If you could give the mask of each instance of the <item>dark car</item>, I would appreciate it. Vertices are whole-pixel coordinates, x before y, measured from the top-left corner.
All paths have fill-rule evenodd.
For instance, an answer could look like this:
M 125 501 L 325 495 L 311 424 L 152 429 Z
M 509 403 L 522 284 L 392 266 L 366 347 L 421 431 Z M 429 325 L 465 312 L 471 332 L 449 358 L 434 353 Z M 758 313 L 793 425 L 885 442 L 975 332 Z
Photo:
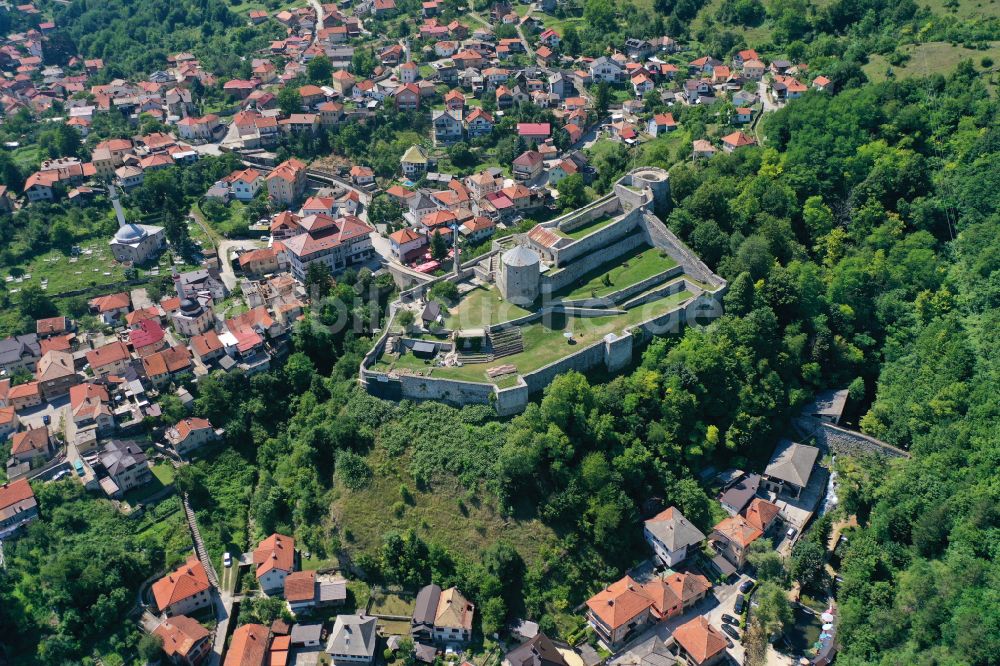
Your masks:
M 722 614 L 721 617 L 722 622 L 727 624 L 738 625 L 740 621 L 730 615 L 726 614 Z
M 738 632 L 733 627 L 728 624 L 723 624 L 721 628 L 724 633 L 725 633 L 735 640 L 739 640 L 740 636 Z
M 46 414 L 47 415 L 43 415 L 43 424 L 47 426 L 51 424 L 51 419 L 50 415 Z
M 748 579 L 739 586 L 739 591 L 744 594 L 750 591 L 753 587 L 755 583 L 752 579 Z
M 734 611 L 739 614 L 743 612 L 746 602 L 743 594 L 737 596 L 734 606 Z

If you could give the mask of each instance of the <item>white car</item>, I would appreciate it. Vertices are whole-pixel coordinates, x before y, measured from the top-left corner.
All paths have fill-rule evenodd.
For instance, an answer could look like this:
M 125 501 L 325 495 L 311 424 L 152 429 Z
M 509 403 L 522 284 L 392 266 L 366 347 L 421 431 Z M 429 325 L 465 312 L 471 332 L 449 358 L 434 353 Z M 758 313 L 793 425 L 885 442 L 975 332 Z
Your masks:
M 229 552 L 225 552 L 223 555 L 223 563 L 226 568 L 232 567 L 232 560 L 231 556 Z

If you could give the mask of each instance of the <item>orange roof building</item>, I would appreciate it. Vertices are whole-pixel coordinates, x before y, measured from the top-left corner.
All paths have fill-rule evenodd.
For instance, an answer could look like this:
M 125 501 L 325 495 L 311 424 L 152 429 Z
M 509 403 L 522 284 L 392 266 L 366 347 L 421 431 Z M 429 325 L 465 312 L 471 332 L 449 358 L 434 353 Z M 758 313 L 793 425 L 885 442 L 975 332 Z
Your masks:
M 593 626 L 601 640 L 609 647 L 614 649 L 639 632 L 651 620 L 654 601 L 638 582 L 627 576 L 601 590 L 587 601 L 589 623 Z
M 253 562 L 257 579 L 263 591 L 269 594 L 283 591 L 286 577 L 295 570 L 295 559 L 294 538 L 276 533 L 263 540 L 253 552 Z
M 259 624 L 247 624 L 237 628 L 234 632 L 224 662 L 224 666 L 265 666 L 268 650 L 270 631 L 267 627 Z
M 718 630 L 711 626 L 703 616 L 699 616 L 675 629 L 673 636 L 677 643 L 688 657 L 689 661 L 697 666 L 710 666 L 718 662 L 723 658 L 727 644 L 725 636 Z
M 200 662 L 211 648 L 210 635 L 209 631 L 195 620 L 183 615 L 167 619 L 154 629 L 153 633 L 161 638 L 164 652 L 174 663 L 195 664 Z
M 152 591 L 156 606 L 168 616 L 185 615 L 211 604 L 211 585 L 204 567 L 195 555 L 191 555 L 185 563 L 153 584 Z

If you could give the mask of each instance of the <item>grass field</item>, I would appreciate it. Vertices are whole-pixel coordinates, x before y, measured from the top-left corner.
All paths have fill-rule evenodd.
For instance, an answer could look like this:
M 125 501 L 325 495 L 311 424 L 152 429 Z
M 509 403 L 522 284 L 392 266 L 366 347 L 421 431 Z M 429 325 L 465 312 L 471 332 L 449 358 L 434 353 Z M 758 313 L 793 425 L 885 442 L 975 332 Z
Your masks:
M 570 232 L 556 231 L 562 236 L 576 240 L 607 226 L 615 219 L 615 215 L 603 215 L 577 228 Z
M 445 320 L 445 326 L 452 329 L 471 328 L 478 328 L 518 318 L 530 312 L 507 301 L 501 300 L 498 289 L 494 286 L 487 287 L 478 287 L 465 295 L 457 305 L 449 309 L 449 313 Z
M 175 476 L 175 469 L 172 464 L 165 462 L 151 466 L 151 470 L 153 474 L 164 487 L 173 483 Z
M 918 6 L 929 8 L 932 12 L 941 16 L 951 16 L 961 19 L 966 19 L 980 17 L 988 18 L 995 17 L 1000 17 L 1000 0 L 959 0 L 957 7 L 948 7 L 949 0 L 921 0 Z
M 909 60 L 901 66 L 890 66 L 885 57 L 880 55 L 872 55 L 863 69 L 870 80 L 878 82 L 883 81 L 887 78 L 887 71 L 891 68 L 896 78 L 914 78 L 937 74 L 946 75 L 953 71 L 962 60 L 971 60 L 977 70 L 982 71 L 982 58 L 992 58 L 994 71 L 1000 61 L 1000 40 L 990 43 L 990 48 L 986 50 L 967 49 L 959 45 L 955 46 L 945 42 L 932 42 L 916 45 L 908 45 L 901 47 L 902 52 L 910 56 Z
M 405 354 L 397 359 L 382 359 L 376 365 L 377 370 L 385 371 L 392 367 L 398 369 L 406 369 L 433 377 L 479 382 L 496 383 L 486 375 L 487 368 L 503 364 L 513 364 L 518 374 L 533 372 L 603 338 L 607 333 L 618 332 L 663 313 L 691 296 L 690 292 L 684 291 L 629 310 L 625 314 L 594 317 L 568 317 L 562 314 L 550 315 L 537 322 L 521 327 L 525 351 L 505 357 L 489 364 L 471 364 L 460 367 L 436 367 L 411 354 Z M 564 336 L 565 331 L 573 332 L 574 341 L 571 345 Z
M 556 293 L 557 297 L 572 299 L 603 296 L 615 292 L 674 267 L 677 263 L 668 256 L 661 256 L 661 249 L 646 247 L 640 247 L 618 259 L 607 263 L 584 275 L 576 284 Z M 604 285 L 604 275 L 610 277 L 610 284 Z
M 367 457 L 368 464 L 375 470 L 373 481 L 367 488 L 353 491 L 338 485 L 331 506 L 330 518 L 337 525 L 350 525 L 350 533 L 342 538 L 343 547 L 352 558 L 363 552 L 373 553 L 380 547 L 386 534 L 393 531 L 403 532 L 412 528 L 425 541 L 444 545 L 460 555 L 478 560 L 483 544 L 494 543 L 502 539 L 512 544 L 525 559 L 529 566 L 538 559 L 541 549 L 557 540 L 556 533 L 536 519 L 518 520 L 501 515 L 490 492 L 475 493 L 479 500 L 468 500 L 466 492 L 454 478 L 446 475 L 431 479 L 429 489 L 423 492 L 413 486 L 409 450 L 401 456 L 391 456 L 378 445 Z M 413 498 L 412 504 L 401 504 L 399 486 L 408 485 Z

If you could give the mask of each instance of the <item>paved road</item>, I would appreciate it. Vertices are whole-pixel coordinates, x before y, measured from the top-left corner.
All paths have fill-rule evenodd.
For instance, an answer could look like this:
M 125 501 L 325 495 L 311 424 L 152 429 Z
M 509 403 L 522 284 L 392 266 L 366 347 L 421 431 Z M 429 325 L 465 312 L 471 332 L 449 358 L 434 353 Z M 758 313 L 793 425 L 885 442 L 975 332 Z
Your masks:
M 324 29 L 324 12 L 321 3 L 317 0 L 309 0 L 309 4 L 311 4 L 316 13 L 317 18 L 313 33 L 313 43 L 315 44 L 318 39 L 318 32 Z
M 529 58 L 534 58 L 535 53 L 525 36 L 522 29 L 522 21 L 532 14 L 530 5 L 524 16 L 517 24 L 516 29 L 518 35 L 521 40 Z

